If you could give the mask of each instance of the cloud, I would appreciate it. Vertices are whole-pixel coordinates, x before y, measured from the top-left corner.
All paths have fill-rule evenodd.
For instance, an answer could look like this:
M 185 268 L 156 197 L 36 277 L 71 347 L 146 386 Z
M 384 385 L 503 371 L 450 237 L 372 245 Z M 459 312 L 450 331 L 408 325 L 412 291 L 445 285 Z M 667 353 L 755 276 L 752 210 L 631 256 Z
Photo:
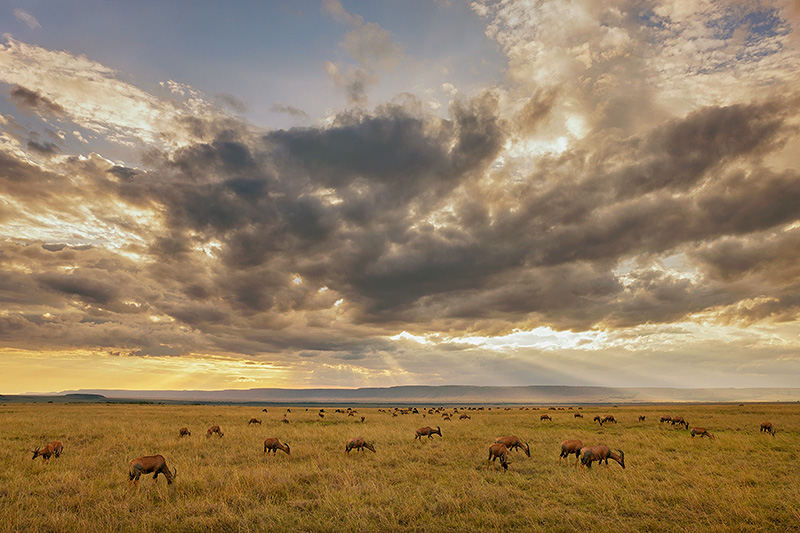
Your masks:
M 233 95 L 226 93 L 220 93 L 215 96 L 219 100 L 226 106 L 238 113 L 243 113 L 247 111 L 247 105 L 242 101 Z
M 308 114 L 301 109 L 288 105 L 276 103 L 271 107 L 271 111 L 278 113 L 285 113 L 290 115 L 294 117 L 303 118 L 308 118 Z
M 461 382 L 479 382 L 503 361 L 493 379 L 528 382 L 542 367 L 555 376 L 569 375 L 569 369 L 636 349 L 645 361 L 631 364 L 644 373 L 662 356 L 691 358 L 692 348 L 715 351 L 714 342 L 726 337 L 730 349 L 752 342 L 762 354 L 796 349 L 796 322 L 800 313 L 800 272 L 795 261 L 800 221 L 800 170 L 791 158 L 778 158 L 798 142 L 798 93 L 781 61 L 791 64 L 795 53 L 777 11 L 744 8 L 739 17 L 763 17 L 763 25 L 744 24 L 746 38 L 724 19 L 733 13 L 716 2 L 649 10 L 624 1 L 600 4 L 558 1 L 534 4 L 530 10 L 514 2 L 476 6 L 510 60 L 507 83 L 467 95 L 458 92 L 443 115 L 427 114 L 417 97 L 406 95 L 368 110 L 366 96 L 376 72 L 402 57 L 385 34 L 331 1 L 323 6 L 338 19 L 363 32 L 343 45 L 357 65 L 328 64 L 329 74 L 358 106 L 333 114 L 324 125 L 265 131 L 200 105 L 192 119 L 178 112 L 190 104 L 161 99 L 120 81 L 115 72 L 87 59 L 12 42 L 0 52 L 19 88 L 17 100 L 43 116 L 56 104 L 89 135 L 135 137 L 142 141 L 141 164 L 112 161 L 96 153 L 71 157 L 25 132 L 14 134 L 29 155 L 54 152 L 42 162 L 15 151 L 0 151 L 0 192 L 4 199 L 0 240 L 0 338 L 6 346 L 21 346 L 31 338 L 48 347 L 100 346 L 136 355 L 214 353 L 267 357 L 299 372 L 311 362 L 329 384 L 352 383 L 353 368 L 374 380 L 393 372 L 410 381 L 448 382 L 440 368 L 458 368 Z M 587 342 L 570 344 L 554 363 L 539 344 L 520 348 L 469 341 L 477 337 L 500 337 L 545 327 Z M 709 73 L 686 67 L 712 49 L 726 57 L 731 46 L 747 55 L 740 66 L 717 62 Z M 54 58 L 98 89 L 84 95 L 55 83 Z M 139 94 L 145 122 L 133 122 L 126 103 Z M 193 89 L 171 82 L 169 98 L 186 98 Z M 172 117 L 168 141 L 157 135 L 157 126 Z M 742 76 L 744 86 L 725 91 L 730 76 Z M 299 109 L 277 103 L 272 110 L 302 116 Z M 365 42 L 389 44 L 369 56 Z M 124 109 L 118 117 L 109 115 L 114 102 Z M 766 46 L 755 45 L 755 35 L 766 35 Z M 763 68 L 748 59 L 760 52 Z M 415 343 L 395 336 L 407 331 Z
M 31 29 L 41 28 L 41 26 L 34 16 L 33 16 L 26 11 L 20 8 L 15 8 L 13 11 L 14 16 L 20 21 L 26 24 Z
M 338 21 L 350 25 L 353 29 L 346 34 L 340 45 L 357 64 L 347 66 L 329 61 L 325 64 L 326 73 L 336 86 L 345 90 L 349 104 L 364 107 L 367 102 L 367 91 L 369 87 L 377 85 L 380 81 L 379 71 L 393 71 L 404 56 L 403 48 L 392 41 L 389 32 L 375 23 L 365 23 L 362 17 L 349 14 L 338 0 L 326 0 L 323 4 L 325 10 Z
M 32 140 L 28 140 L 27 147 L 28 150 L 39 154 L 45 156 L 51 156 L 56 154 L 60 152 L 59 148 L 56 144 L 48 142 L 40 142 Z
M 46 114 L 53 114 L 58 115 L 64 113 L 64 108 L 37 92 L 18 86 L 14 86 L 10 93 L 10 99 L 25 109 L 40 111 Z
M 13 86 L 11 98 L 31 111 L 44 115 L 53 114 L 68 118 L 78 127 L 102 136 L 105 140 L 125 144 L 177 146 L 207 135 L 208 122 L 225 120 L 225 114 L 214 108 L 195 91 L 173 82 L 172 91 L 184 99 L 179 102 L 164 100 L 119 79 L 115 71 L 84 56 L 78 56 L 65 52 L 53 51 L 7 38 L 9 43 L 0 46 L 0 80 Z

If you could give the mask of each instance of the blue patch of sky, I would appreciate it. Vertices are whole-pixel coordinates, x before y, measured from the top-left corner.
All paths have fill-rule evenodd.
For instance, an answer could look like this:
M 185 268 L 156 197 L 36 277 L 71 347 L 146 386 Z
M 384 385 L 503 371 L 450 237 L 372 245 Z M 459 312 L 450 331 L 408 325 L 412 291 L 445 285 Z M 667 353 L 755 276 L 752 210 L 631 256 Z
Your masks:
M 665 29 L 668 21 L 668 17 L 658 15 L 652 10 L 643 10 L 636 15 L 635 20 L 637 20 L 643 25 L 648 28 L 657 29 Z
M 728 8 L 721 17 L 710 20 L 705 26 L 714 32 L 714 37 L 723 40 L 730 39 L 738 28 L 745 28 L 748 32 L 748 40 L 761 40 L 785 34 L 790 29 L 779 15 L 778 10 L 774 9 L 751 10 L 743 14 L 739 9 Z
M 326 12 L 321 2 L 271 1 L 244 0 L 237 2 L 139 0 L 135 2 L 92 0 L 44 3 L 21 1 L 19 5 L 38 20 L 42 28 L 32 29 L 12 16 L 11 7 L 0 8 L 0 34 L 7 33 L 24 43 L 81 55 L 118 71 L 118 77 L 144 90 L 159 93 L 159 83 L 171 79 L 201 91 L 209 97 L 227 92 L 247 105 L 246 117 L 265 127 L 283 127 L 297 122 L 298 117 L 273 111 L 274 103 L 303 110 L 312 119 L 325 115 L 327 109 L 345 107 L 345 96 L 336 90 L 325 69 L 325 61 L 354 64 L 339 45 L 353 27 Z M 502 79 L 507 63 L 497 43 L 484 36 L 485 24 L 465 3 L 455 2 L 448 4 L 419 0 L 377 2 L 360 0 L 343 0 L 345 11 L 363 18 L 363 23 L 376 23 L 389 32 L 392 41 L 403 46 L 407 71 L 399 70 L 394 78 L 383 72 L 380 77 L 394 84 L 383 89 L 374 104 L 396 92 L 412 91 L 424 84 L 451 82 L 458 86 L 492 84 Z M 429 74 L 418 79 L 410 74 L 419 67 Z M 446 66 L 449 74 L 431 75 Z

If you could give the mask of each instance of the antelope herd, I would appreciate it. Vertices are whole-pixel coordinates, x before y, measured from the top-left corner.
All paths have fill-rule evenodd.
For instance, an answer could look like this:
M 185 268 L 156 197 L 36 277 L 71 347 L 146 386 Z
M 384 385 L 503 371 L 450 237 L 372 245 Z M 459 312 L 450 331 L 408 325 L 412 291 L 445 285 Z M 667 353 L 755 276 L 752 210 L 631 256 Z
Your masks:
M 625 470 L 625 453 L 621 450 L 613 450 L 605 444 L 599 444 L 587 446 L 579 439 L 569 439 L 560 442 L 559 466 L 563 460 L 567 463 L 570 455 L 575 455 L 575 468 L 580 464 L 581 470 L 592 467 L 592 463 L 597 462 L 608 467 L 608 459 L 616 462 Z M 141 475 L 152 473 L 155 482 L 160 473 L 166 478 L 168 484 L 172 484 L 177 474 L 176 470 L 169 470 L 163 455 L 142 456 L 129 462 L 129 482 L 137 486 Z M 489 446 L 489 453 L 487 463 L 487 469 L 498 459 L 504 471 L 508 470 L 510 453 L 515 450 L 522 450 L 527 456 L 531 457 L 530 445 L 515 435 L 496 438 Z M 33 460 L 40 456 L 46 464 L 52 456 L 58 458 L 63 452 L 63 444 L 57 440 L 42 446 L 37 446 L 33 451 Z M 276 437 L 264 439 L 263 449 L 264 454 L 276 455 L 279 449 L 287 455 L 291 455 L 289 444 L 281 441 Z M 375 445 L 361 436 L 346 440 L 345 449 L 346 455 L 353 449 L 360 452 L 366 449 L 376 453 Z M 668 424 L 689 430 L 689 423 L 681 416 L 664 415 L 659 418 L 659 424 Z M 442 437 L 441 428 L 427 426 L 416 429 L 414 440 L 421 440 L 423 436 L 430 439 L 435 435 Z M 693 426 L 689 432 L 691 437 L 715 439 L 714 435 L 705 427 Z M 609 422 L 618 423 L 613 415 L 597 415 L 592 419 L 602 426 Z M 774 437 L 776 431 L 770 420 L 760 424 L 760 432 L 769 434 Z M 224 434 L 219 425 L 212 425 L 207 429 L 206 438 L 216 434 L 221 438 Z M 418 413 L 415 409 L 396 409 L 391 415 Z M 191 431 L 186 427 L 180 427 L 179 438 L 191 436 Z M 261 425 L 261 419 L 250 418 L 247 425 Z M 540 420 L 552 421 L 552 416 L 542 413 Z M 471 420 L 470 416 L 464 413 L 458 418 L 462 420 Z M 446 412 L 441 414 L 445 420 L 450 420 L 451 414 Z M 348 408 L 346 416 L 352 416 L 356 411 Z M 643 423 L 646 419 L 645 415 L 639 415 L 637 420 Z M 319 409 L 319 417 L 324 418 L 325 409 Z M 583 414 L 575 413 L 574 418 L 583 418 Z M 282 422 L 289 423 L 285 413 Z M 433 414 L 436 410 L 430 409 L 426 414 Z M 340 409 L 336 409 L 336 413 L 346 413 Z M 387 412 L 381 408 L 377 412 Z M 453 414 L 458 413 L 458 409 L 454 409 Z M 361 416 L 362 424 L 366 417 Z

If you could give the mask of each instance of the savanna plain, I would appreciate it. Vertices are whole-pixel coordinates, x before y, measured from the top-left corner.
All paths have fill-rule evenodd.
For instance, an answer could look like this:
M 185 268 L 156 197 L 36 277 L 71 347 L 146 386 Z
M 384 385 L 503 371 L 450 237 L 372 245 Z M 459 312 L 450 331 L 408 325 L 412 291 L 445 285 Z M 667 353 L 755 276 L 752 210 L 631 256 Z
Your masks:
M 509 531 L 800 531 L 800 404 L 575 406 L 550 411 L 549 406 L 458 408 L 451 421 L 419 407 L 419 413 L 393 416 L 394 409 L 354 406 L 355 416 L 334 412 L 337 407 L 257 406 L 127 404 L 0 404 L 0 531 Z M 559 463 L 560 442 L 579 438 L 585 445 L 602 444 L 624 451 L 625 469 L 613 461 L 587 469 L 575 467 L 575 456 Z M 178 473 L 172 485 L 163 477 L 142 476 L 138 486 L 128 482 L 128 461 L 157 453 Z M 488 448 L 497 436 L 517 435 L 530 445 L 530 457 L 520 450 L 512 452 L 507 472 L 495 462 L 487 468 Z M 683 416 L 691 426 L 705 426 L 716 438 L 692 438 L 689 431 L 658 422 L 662 415 Z M 33 449 L 59 439 L 65 447 L 59 458 L 31 460 Z M 264 455 L 263 442 L 271 436 L 289 444 L 291 454 Z M 362 435 L 377 450 L 345 453 L 346 440 Z M 415 440 L 415 429 L 424 426 L 440 427 L 442 435 Z M 619 422 L 599 425 L 592 417 L 608 413 Z M 767 419 L 778 429 L 774 436 L 758 430 Z M 219 424 L 225 436 L 206 437 L 207 428 Z M 180 427 L 188 427 L 192 435 L 179 437 Z M 549 414 L 553 421 L 540 421 L 541 414 Z M 255 416 L 262 424 L 247 424 Z

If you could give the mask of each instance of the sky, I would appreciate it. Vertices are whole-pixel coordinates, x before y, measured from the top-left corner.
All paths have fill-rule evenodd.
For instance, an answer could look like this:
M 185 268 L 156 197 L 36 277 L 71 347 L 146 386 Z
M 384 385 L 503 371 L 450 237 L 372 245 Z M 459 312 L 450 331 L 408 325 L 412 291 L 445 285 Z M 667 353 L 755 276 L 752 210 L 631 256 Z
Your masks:
M 703 0 L 509 0 L 189 2 L 79 0 L 66 2 L 0 0 L 0 394 L 87 389 L 237 389 L 261 387 L 384 387 L 398 385 L 597 385 L 613 387 L 792 387 L 800 380 L 800 0 L 721 1 Z

